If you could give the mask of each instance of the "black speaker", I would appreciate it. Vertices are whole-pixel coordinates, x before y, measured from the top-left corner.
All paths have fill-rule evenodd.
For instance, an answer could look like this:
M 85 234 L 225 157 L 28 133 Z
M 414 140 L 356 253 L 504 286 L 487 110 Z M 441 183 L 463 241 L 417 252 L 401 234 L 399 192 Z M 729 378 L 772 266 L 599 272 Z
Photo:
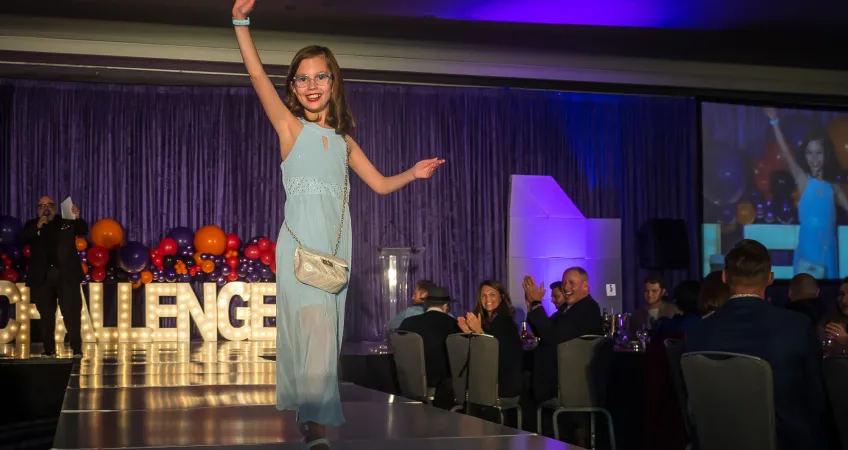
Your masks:
M 640 265 L 643 269 L 651 270 L 684 269 L 689 267 L 690 260 L 688 233 L 685 221 L 681 219 L 650 219 L 638 230 L 638 246 Z

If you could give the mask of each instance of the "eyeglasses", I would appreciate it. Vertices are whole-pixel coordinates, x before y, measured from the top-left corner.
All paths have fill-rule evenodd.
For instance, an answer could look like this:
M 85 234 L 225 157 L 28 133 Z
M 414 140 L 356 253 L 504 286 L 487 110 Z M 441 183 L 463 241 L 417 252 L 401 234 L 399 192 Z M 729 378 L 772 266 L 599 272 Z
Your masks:
M 50 202 L 51 203 L 40 204 L 38 205 L 38 209 L 45 209 L 54 207 L 55 205 L 54 203 Z
M 320 87 L 324 87 L 328 85 L 332 79 L 332 75 L 325 73 L 319 73 L 313 78 L 305 75 L 299 76 L 294 79 L 294 83 L 297 88 L 302 89 L 307 88 L 309 84 L 310 80 L 314 81 L 315 85 Z

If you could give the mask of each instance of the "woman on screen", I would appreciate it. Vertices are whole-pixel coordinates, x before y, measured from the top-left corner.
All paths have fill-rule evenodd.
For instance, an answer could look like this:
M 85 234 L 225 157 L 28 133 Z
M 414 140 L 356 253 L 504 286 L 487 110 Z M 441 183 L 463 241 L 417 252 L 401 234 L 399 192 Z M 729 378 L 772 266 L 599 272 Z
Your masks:
M 833 183 L 835 170 L 837 166 L 833 145 L 825 131 L 806 139 L 799 150 L 797 159 L 791 152 L 781 130 L 776 110 L 772 108 L 765 108 L 765 114 L 770 120 L 778 144 L 782 153 L 787 160 L 799 193 L 798 214 L 800 225 L 798 242 L 793 259 L 794 273 L 808 273 L 819 279 L 839 279 L 837 253 L 836 216 L 835 203 L 848 212 L 848 199 L 838 185 Z

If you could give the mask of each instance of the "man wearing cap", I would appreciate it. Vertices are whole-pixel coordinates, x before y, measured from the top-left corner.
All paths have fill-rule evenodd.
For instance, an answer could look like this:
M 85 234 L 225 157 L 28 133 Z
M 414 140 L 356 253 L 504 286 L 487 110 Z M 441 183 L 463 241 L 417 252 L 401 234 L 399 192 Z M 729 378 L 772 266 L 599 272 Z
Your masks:
M 436 388 L 434 402 L 436 406 L 448 408 L 454 404 L 449 363 L 446 344 L 447 337 L 451 334 L 462 332 L 455 319 L 448 314 L 448 305 L 454 301 L 450 296 L 449 291 L 443 287 L 435 287 L 430 289 L 426 298 L 426 313 L 406 318 L 400 325 L 399 330 L 415 333 L 421 336 L 423 342 L 425 359 L 425 368 L 428 387 Z

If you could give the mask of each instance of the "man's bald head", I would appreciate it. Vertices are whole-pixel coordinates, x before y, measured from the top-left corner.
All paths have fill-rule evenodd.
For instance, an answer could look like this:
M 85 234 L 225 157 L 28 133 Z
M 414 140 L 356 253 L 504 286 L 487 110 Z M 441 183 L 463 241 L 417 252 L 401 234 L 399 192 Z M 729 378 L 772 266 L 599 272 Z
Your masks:
M 793 277 L 789 286 L 789 297 L 791 302 L 816 298 L 819 296 L 819 288 L 816 279 L 811 275 L 804 272 Z

